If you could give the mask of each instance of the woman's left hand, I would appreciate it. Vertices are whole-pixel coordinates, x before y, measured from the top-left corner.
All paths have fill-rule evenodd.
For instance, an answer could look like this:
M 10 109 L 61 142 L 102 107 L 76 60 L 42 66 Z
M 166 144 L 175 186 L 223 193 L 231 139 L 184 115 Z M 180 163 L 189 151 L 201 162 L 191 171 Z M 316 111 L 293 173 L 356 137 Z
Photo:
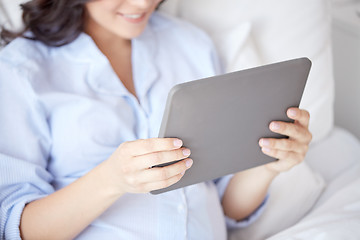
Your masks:
M 263 138 L 259 140 L 259 145 L 261 146 L 263 153 L 270 156 L 278 159 L 279 160 L 264 165 L 267 169 L 278 173 L 286 171 L 303 161 L 308 150 L 309 144 L 312 138 L 312 135 L 308 129 L 310 115 L 307 111 L 298 108 L 289 108 L 287 112 L 287 116 L 295 121 L 294 123 L 290 123 L 278 121 L 271 122 L 269 127 L 271 131 L 290 137 L 287 139 Z

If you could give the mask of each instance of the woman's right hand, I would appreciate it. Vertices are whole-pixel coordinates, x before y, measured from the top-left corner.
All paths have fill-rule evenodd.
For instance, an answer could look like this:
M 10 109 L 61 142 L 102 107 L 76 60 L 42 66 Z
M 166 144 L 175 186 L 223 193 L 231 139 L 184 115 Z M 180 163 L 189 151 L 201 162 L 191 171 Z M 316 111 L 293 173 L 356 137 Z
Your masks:
M 107 179 L 106 183 L 111 185 L 117 194 L 121 195 L 125 193 L 146 193 L 155 190 L 167 187 L 179 181 L 182 177 L 187 169 L 191 167 L 193 163 L 192 159 L 187 158 L 190 154 L 190 150 L 186 148 L 182 147 L 183 143 L 180 139 L 172 138 L 151 138 L 122 143 L 108 160 L 103 163 L 105 167 L 104 177 Z M 158 165 L 179 160 L 183 160 L 165 167 L 152 167 Z

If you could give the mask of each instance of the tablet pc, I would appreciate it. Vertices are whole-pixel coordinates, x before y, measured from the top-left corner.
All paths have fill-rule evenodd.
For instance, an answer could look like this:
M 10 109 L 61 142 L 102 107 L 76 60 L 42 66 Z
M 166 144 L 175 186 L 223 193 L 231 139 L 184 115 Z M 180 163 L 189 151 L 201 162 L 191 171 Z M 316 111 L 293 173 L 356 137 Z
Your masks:
M 226 74 L 179 84 L 173 87 L 169 93 L 164 114 L 159 133 L 159 138 L 174 137 L 182 139 L 185 147 L 191 150 L 192 167 L 188 169 L 180 181 L 166 188 L 150 192 L 154 195 L 205 181 L 213 180 L 217 178 L 268 163 L 276 159 L 263 154 L 258 144 L 259 139 L 263 137 L 273 137 L 280 138 L 285 136 L 271 132 L 268 127 L 272 120 L 291 121 L 286 115 L 288 107 L 298 107 L 304 90 L 311 66 L 311 61 L 307 58 L 300 58 Z

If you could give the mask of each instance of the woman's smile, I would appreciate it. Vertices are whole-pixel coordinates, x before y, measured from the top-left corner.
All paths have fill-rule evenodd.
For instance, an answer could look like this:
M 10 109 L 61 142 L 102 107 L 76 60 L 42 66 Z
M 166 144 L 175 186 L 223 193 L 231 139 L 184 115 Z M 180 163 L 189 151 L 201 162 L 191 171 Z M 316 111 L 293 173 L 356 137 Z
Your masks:
M 146 13 L 135 13 L 131 14 L 117 13 L 118 16 L 120 16 L 127 21 L 131 23 L 139 23 L 143 21 L 146 17 Z

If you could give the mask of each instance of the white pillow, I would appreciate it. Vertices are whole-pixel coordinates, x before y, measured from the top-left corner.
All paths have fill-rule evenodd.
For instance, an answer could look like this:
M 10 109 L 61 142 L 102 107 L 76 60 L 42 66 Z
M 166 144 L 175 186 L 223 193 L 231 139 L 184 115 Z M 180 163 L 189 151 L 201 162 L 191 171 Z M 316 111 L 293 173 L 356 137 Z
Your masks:
M 26 2 L 26 0 L 0 0 L 0 26 L 4 25 L 7 28 L 17 31 L 21 29 L 23 25 L 22 22 L 21 15 L 21 11 L 20 4 Z
M 305 240 L 309 239 L 316 240 L 337 240 L 341 239 L 352 240 L 358 240 L 360 235 L 360 168 L 360 164 L 356 164 L 341 176 L 346 178 L 350 175 L 354 180 L 346 183 L 342 182 L 342 187 L 332 195 L 321 205 L 312 211 L 308 216 L 292 227 L 283 231 L 272 237 L 268 240 Z

